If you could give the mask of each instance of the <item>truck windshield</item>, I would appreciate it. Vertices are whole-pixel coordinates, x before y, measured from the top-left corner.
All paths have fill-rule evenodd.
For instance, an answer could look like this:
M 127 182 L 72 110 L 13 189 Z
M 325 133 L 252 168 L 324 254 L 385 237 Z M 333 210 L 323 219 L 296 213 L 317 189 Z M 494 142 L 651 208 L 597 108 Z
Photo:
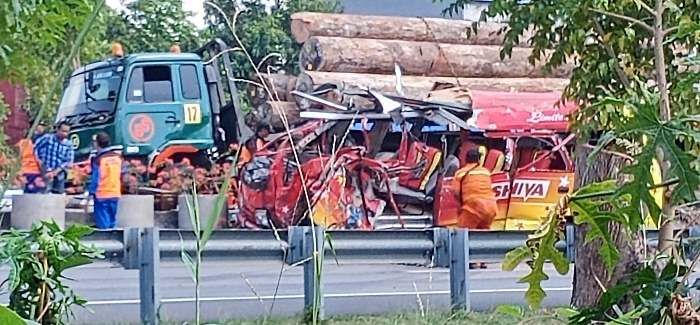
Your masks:
M 98 114 L 112 114 L 116 105 L 117 97 L 122 78 L 122 74 L 114 67 L 98 69 L 75 75 L 70 78 L 66 87 L 58 110 L 57 121 L 66 120 L 78 116 L 84 116 Z

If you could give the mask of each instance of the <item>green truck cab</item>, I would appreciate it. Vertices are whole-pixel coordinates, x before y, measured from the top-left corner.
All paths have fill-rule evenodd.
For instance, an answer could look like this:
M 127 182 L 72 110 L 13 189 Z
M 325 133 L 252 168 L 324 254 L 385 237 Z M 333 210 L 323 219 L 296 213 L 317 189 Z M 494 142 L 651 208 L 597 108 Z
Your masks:
M 68 78 L 55 122 L 67 122 L 72 128 L 70 138 L 76 151 L 76 161 L 85 160 L 92 150 L 92 137 L 102 130 L 111 135 L 114 144 L 120 146 L 125 157 L 139 158 L 149 163 L 179 155 L 211 156 L 251 133 L 242 121 L 235 84 L 227 76 L 232 75 L 227 48 L 223 42 L 216 39 L 194 53 L 155 53 L 133 54 L 89 64 L 74 71 Z

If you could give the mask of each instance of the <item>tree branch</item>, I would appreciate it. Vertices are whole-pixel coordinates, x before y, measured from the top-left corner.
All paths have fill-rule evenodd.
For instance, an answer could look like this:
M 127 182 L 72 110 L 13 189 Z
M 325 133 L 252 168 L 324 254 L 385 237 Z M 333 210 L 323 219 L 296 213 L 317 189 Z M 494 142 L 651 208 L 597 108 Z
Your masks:
M 653 15 L 655 15 L 655 13 L 654 9 L 653 9 L 642 0 L 635 0 L 636 5 L 637 4 L 648 12 Z
M 602 40 L 601 39 L 601 44 L 604 48 L 608 55 L 615 60 L 615 70 L 618 77 L 625 88 L 629 88 L 631 84 L 628 78 L 625 74 L 621 66 L 621 63 L 618 58 L 615 52 L 611 46 Z M 600 24 L 597 19 L 594 19 L 594 25 L 598 34 L 600 34 L 601 38 L 604 37 L 605 32 Z
M 674 32 L 680 28 L 677 26 L 674 27 L 672 27 L 667 29 L 663 31 L 663 35 L 664 37 L 673 32 Z
M 589 10 L 600 14 L 608 16 L 613 17 L 633 23 L 638 25 L 650 32 L 654 33 L 654 28 L 646 23 L 638 19 L 623 15 L 610 12 L 603 10 L 593 8 L 589 8 Z
M 603 149 L 601 149 L 600 152 L 619 157 L 626 160 L 631 162 L 634 161 L 634 158 L 628 155 L 619 152 Z M 584 144 L 583 147 L 591 149 L 596 149 L 596 146 L 595 146 L 588 144 Z

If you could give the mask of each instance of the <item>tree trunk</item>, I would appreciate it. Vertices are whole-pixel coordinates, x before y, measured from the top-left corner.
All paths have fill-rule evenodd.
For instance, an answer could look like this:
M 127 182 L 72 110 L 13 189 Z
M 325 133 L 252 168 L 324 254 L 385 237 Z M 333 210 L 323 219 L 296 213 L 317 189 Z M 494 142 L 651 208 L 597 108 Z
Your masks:
M 596 240 L 584 245 L 588 227 L 583 226 L 577 227 L 575 236 L 576 254 L 572 299 L 571 304 L 577 308 L 593 307 L 597 304 L 603 292 L 601 285 L 606 289 L 613 287 L 621 280 L 637 270 L 642 265 L 645 249 L 642 234 L 630 235 L 622 225 L 610 222 L 609 227 L 609 233 L 620 253 L 620 260 L 612 272 L 608 272 L 598 252 L 601 242 Z M 587 158 L 593 149 L 582 146 L 576 146 L 576 170 L 575 185 L 577 189 L 588 184 L 609 179 L 622 179 L 621 169 L 630 162 L 623 158 L 603 152 L 599 153 L 592 163 L 587 162 Z
M 556 69 L 550 73 L 545 72 L 540 61 L 534 67 L 528 60 L 532 49 L 524 48 L 514 48 L 511 57 L 500 60 L 500 46 L 443 44 L 439 43 L 387 40 L 359 39 L 332 37 L 312 37 L 303 45 L 300 55 L 300 67 L 307 70 L 339 72 L 394 74 L 396 64 L 400 65 L 405 75 L 414 75 L 491 78 L 544 77 L 548 76 L 563 77 L 570 75 L 571 66 L 564 66 Z
M 514 92 L 539 92 L 562 91 L 569 84 L 569 79 L 557 78 L 468 78 L 436 77 L 402 76 L 403 93 L 408 97 L 419 99 L 424 99 L 436 83 L 457 83 L 469 89 L 480 90 Z M 396 80 L 394 75 L 366 74 L 308 71 L 302 73 L 297 80 L 296 89 L 303 92 L 308 92 L 318 85 L 328 83 L 339 85 L 343 88 L 351 87 L 371 89 L 389 93 L 395 93 Z
M 470 32 L 473 22 L 461 20 L 453 20 L 433 18 L 400 17 L 382 16 L 369 16 L 342 14 L 318 13 L 303 12 L 292 14 L 291 31 L 293 36 L 298 43 L 305 43 L 310 37 L 319 36 L 376 39 L 388 39 L 410 41 L 435 42 L 451 44 L 476 45 L 503 45 L 504 31 L 507 25 L 492 22 L 480 23 L 475 33 Z M 521 46 L 526 47 L 532 34 L 527 34 L 522 37 Z

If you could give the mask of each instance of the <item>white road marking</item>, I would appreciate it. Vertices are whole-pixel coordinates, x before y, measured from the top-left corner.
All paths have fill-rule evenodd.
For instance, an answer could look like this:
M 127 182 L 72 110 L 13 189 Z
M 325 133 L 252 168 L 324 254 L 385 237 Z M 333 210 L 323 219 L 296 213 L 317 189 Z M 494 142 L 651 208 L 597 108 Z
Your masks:
M 347 298 L 370 297 L 399 296 L 434 295 L 446 295 L 451 292 L 445 290 L 443 291 L 404 292 L 388 292 L 366 293 L 342 293 L 326 294 L 325 298 Z M 247 301 L 272 300 L 303 299 L 304 295 L 297 295 L 260 296 L 236 297 L 206 297 L 200 298 L 200 302 L 233 301 Z M 87 306 L 137 304 L 141 303 L 139 299 L 127 299 L 123 300 L 113 300 L 91 301 L 87 302 Z M 528 288 L 507 288 L 505 289 L 476 289 L 470 290 L 470 293 L 484 294 L 497 293 L 520 293 L 525 292 Z M 165 304 L 170 303 L 187 303 L 196 301 L 191 297 L 183 297 L 181 298 L 165 298 L 161 299 L 161 303 Z M 544 288 L 545 292 L 572 291 L 572 287 L 557 287 L 553 288 Z
M 418 274 L 427 274 L 434 273 L 432 274 L 443 273 L 449 273 L 449 269 L 439 269 L 435 270 L 406 270 L 405 273 Z

